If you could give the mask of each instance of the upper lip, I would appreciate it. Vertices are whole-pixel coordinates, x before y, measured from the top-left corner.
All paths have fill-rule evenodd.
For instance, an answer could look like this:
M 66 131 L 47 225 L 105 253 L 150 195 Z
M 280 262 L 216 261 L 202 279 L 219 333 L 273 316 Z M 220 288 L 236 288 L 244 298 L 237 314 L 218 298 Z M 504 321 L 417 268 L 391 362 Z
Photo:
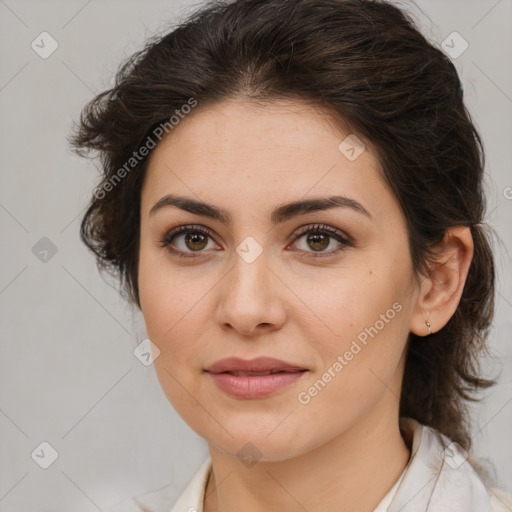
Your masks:
M 248 372 L 256 372 L 275 371 L 292 372 L 303 371 L 308 369 L 277 359 L 268 357 L 260 357 L 249 360 L 245 360 L 237 357 L 230 357 L 216 361 L 210 366 L 206 368 L 207 372 L 216 374 L 220 373 L 237 371 Z

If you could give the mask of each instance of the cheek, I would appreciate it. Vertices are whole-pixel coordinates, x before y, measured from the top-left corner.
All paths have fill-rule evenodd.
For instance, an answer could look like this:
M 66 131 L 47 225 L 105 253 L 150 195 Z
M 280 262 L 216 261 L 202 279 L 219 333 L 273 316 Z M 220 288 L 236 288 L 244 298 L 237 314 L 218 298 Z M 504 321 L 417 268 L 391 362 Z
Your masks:
M 399 392 L 394 383 L 398 372 L 408 332 L 406 319 L 408 314 L 404 305 L 391 294 L 387 296 L 383 295 L 379 297 L 369 296 L 363 305 L 339 296 L 336 306 L 329 306 L 332 314 L 325 317 L 337 335 L 333 334 L 311 338 L 317 344 L 310 348 L 320 355 L 321 364 L 307 382 L 298 389 L 296 398 L 298 411 L 308 423 L 311 429 L 323 432 L 328 437 L 348 428 L 362 417 L 368 415 L 385 397 L 394 400 L 393 394 L 398 396 Z M 325 410 L 337 411 L 330 421 L 325 421 Z
M 165 264 L 165 258 L 156 255 L 154 251 L 142 248 L 140 253 L 138 278 L 139 292 L 141 308 L 149 338 L 164 352 L 168 349 L 169 344 L 166 340 L 173 337 L 176 331 L 180 326 L 180 320 L 186 316 L 186 305 L 189 301 L 187 297 L 190 288 L 183 286 L 178 277 L 170 271 L 170 266 Z
M 402 354 L 407 336 L 406 315 L 403 305 L 391 297 L 387 300 L 377 301 L 373 304 L 366 304 L 366 309 L 362 310 L 356 307 L 350 309 L 350 304 L 346 303 L 347 308 L 337 311 L 337 316 L 332 315 L 332 331 L 337 334 L 316 339 L 320 342 L 314 349 L 321 353 L 322 367 L 318 369 L 321 379 L 330 383 L 336 381 L 344 387 L 355 388 L 360 388 L 378 384 L 379 377 L 383 382 L 389 382 L 392 378 Z
M 162 389 L 168 400 L 189 425 L 193 424 L 194 418 L 200 414 L 196 401 L 189 398 L 193 396 L 198 396 L 199 392 L 193 369 L 198 364 L 193 358 L 197 358 L 198 348 L 193 341 L 198 339 L 197 333 L 193 332 L 194 326 L 201 325 L 194 318 L 200 311 L 201 303 L 197 301 L 203 294 L 197 293 L 197 289 L 190 279 L 184 279 L 183 273 L 173 272 L 164 257 L 141 250 L 138 279 L 140 302 L 148 337 L 159 348 L 160 354 L 154 361 L 153 365 Z
M 362 343 L 373 334 L 383 334 L 388 333 L 404 320 L 403 310 L 407 299 L 409 284 L 408 277 L 403 270 L 400 276 L 398 270 L 405 267 L 398 264 L 386 266 L 352 265 L 321 274 L 302 276 L 293 283 L 293 291 L 309 311 L 308 317 L 311 321 L 300 320 L 313 329 L 314 325 L 323 332 L 324 345 L 335 350 L 342 350 L 348 341 L 359 337 Z
M 140 256 L 138 284 L 141 308 L 149 338 L 157 345 L 168 364 L 182 374 L 187 366 L 194 367 L 194 360 L 200 352 L 198 346 L 204 339 L 204 330 L 208 328 L 204 321 L 212 316 L 207 309 L 211 306 L 208 293 L 219 279 L 191 267 L 179 268 L 170 264 L 166 253 L 142 249 Z
M 309 393 L 306 388 L 306 400 L 314 396 L 319 403 L 331 400 L 341 401 L 350 409 L 363 396 L 368 398 L 392 380 L 402 355 L 409 331 L 410 276 L 405 270 L 407 261 L 378 266 L 376 263 L 372 269 L 352 266 L 339 272 L 337 278 L 321 280 L 322 285 L 306 286 L 296 290 L 315 314 L 310 322 L 303 321 L 302 326 L 307 332 L 305 339 L 310 340 L 310 350 L 319 355 L 319 365 L 309 384 L 320 379 L 317 387 L 324 396 L 317 400 L 314 389 Z M 348 394 L 344 391 L 349 390 L 355 391 Z M 323 390 L 329 388 L 329 393 Z

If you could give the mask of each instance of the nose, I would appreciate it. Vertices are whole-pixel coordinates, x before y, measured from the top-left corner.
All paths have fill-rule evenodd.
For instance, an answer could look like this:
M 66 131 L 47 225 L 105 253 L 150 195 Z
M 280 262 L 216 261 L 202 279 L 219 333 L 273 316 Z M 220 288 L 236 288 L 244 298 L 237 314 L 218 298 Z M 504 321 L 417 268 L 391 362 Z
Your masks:
M 286 318 L 286 311 L 282 294 L 285 287 L 282 282 L 269 267 L 265 251 L 254 261 L 249 263 L 237 254 L 233 266 L 219 284 L 219 292 L 220 296 L 217 311 L 217 323 L 224 330 L 234 330 L 245 336 L 251 336 L 261 333 L 274 331 L 282 327 Z

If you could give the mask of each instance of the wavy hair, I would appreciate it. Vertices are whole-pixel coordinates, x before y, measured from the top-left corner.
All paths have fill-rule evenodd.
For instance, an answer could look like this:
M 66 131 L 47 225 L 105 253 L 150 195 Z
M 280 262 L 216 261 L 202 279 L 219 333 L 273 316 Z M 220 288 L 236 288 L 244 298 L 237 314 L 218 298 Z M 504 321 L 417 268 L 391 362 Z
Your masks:
M 83 108 L 80 120 L 69 139 L 75 152 L 85 157 L 92 151 L 100 157 L 102 174 L 100 186 L 107 193 L 93 195 L 81 224 L 81 238 L 96 256 L 100 268 L 115 273 L 128 300 L 140 307 L 137 284 L 141 189 L 148 161 L 147 157 L 136 162 L 113 187 L 112 179 L 155 130 L 194 97 L 200 106 L 236 97 L 261 103 L 281 99 L 297 99 L 330 111 L 343 126 L 371 145 L 379 160 L 383 177 L 398 200 L 407 224 L 411 258 L 416 274 L 428 272 L 434 249 L 451 226 L 469 226 L 474 242 L 474 254 L 460 302 L 452 318 L 442 329 L 425 339 L 409 334 L 399 415 L 409 416 L 442 432 L 469 451 L 471 441 L 467 400 L 475 400 L 476 392 L 495 383 L 480 377 L 478 358 L 484 350 L 494 311 L 495 268 L 486 227 L 483 223 L 485 200 L 483 192 L 484 153 L 481 139 L 463 102 L 463 89 L 452 61 L 439 49 L 425 39 L 408 13 L 383 0 L 239 0 L 210 2 L 187 17 L 166 34 L 155 36 L 120 66 L 113 87 L 99 94 Z

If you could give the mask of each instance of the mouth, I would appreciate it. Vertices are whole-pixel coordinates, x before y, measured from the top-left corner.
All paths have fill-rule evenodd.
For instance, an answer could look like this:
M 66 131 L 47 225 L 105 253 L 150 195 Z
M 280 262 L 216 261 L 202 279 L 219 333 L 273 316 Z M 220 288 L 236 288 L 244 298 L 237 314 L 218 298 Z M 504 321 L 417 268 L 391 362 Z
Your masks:
M 218 361 L 209 367 L 205 371 L 221 391 L 233 397 L 243 399 L 250 399 L 261 398 L 276 394 L 294 384 L 305 374 L 310 370 L 273 358 L 260 357 L 252 360 L 245 360 L 237 358 L 229 358 Z
M 259 357 L 251 360 L 247 360 L 235 357 L 229 357 L 218 361 L 204 370 L 212 374 L 228 373 L 240 376 L 263 375 L 282 372 L 289 373 L 306 371 L 309 369 L 277 359 L 269 357 Z
M 306 370 L 293 370 L 288 371 L 282 370 L 271 370 L 267 371 L 261 371 L 257 372 L 253 371 L 254 372 L 244 371 L 234 371 L 220 372 L 223 373 L 228 374 L 236 376 L 263 376 L 280 373 L 291 373 L 303 371 L 308 371 Z

